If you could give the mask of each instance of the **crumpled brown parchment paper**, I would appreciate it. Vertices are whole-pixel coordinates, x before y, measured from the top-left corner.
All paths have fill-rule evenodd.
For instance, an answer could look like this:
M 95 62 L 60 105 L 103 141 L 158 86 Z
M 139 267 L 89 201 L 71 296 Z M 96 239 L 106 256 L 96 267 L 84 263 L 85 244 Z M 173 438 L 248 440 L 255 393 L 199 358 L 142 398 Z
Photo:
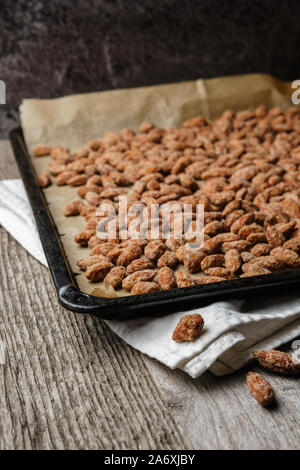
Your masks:
M 284 109 L 292 105 L 291 97 L 294 90 L 289 82 L 282 82 L 268 75 L 251 74 L 238 76 L 209 79 L 201 79 L 194 81 L 148 87 L 108 91 L 74 95 L 55 99 L 25 99 L 20 108 L 22 126 L 27 146 L 31 154 L 35 146 L 39 144 L 64 146 L 73 151 L 82 147 L 93 139 L 101 137 L 108 131 L 120 132 L 124 127 L 136 129 L 142 121 L 151 121 L 158 127 L 180 126 L 183 121 L 197 115 L 202 115 L 212 120 L 216 119 L 225 109 L 229 108 L 235 111 L 248 108 L 252 109 L 263 103 L 268 107 L 278 106 Z M 89 248 L 79 248 L 73 240 L 75 234 L 84 229 L 84 219 L 80 217 L 64 217 L 63 212 L 65 206 L 69 201 L 77 198 L 76 189 L 68 186 L 58 187 L 53 185 L 45 190 L 45 195 L 62 240 L 65 251 L 73 271 L 79 274 L 76 278 L 81 291 L 103 296 L 129 295 L 124 289 L 116 293 L 112 288 L 105 288 L 103 282 L 96 285 L 89 283 L 77 267 L 76 262 L 80 259 L 88 256 Z M 51 157 L 36 158 L 32 156 L 32 161 L 38 175 L 46 171 Z

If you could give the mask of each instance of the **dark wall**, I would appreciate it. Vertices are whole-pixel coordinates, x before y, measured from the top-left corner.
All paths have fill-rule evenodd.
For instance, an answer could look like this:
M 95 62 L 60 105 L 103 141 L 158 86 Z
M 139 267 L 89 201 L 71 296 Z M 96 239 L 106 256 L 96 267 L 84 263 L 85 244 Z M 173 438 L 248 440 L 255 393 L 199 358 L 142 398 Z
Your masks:
M 284 79 L 300 78 L 300 2 L 296 0 L 94 0 L 52 0 L 44 1 L 22 0 L 18 1 L 0 0 L 0 78 L 7 83 L 7 107 L 1 107 L 0 125 L 9 122 L 8 110 L 15 117 L 14 109 L 24 97 L 52 97 L 73 93 L 178 81 L 182 80 L 252 72 L 267 72 Z

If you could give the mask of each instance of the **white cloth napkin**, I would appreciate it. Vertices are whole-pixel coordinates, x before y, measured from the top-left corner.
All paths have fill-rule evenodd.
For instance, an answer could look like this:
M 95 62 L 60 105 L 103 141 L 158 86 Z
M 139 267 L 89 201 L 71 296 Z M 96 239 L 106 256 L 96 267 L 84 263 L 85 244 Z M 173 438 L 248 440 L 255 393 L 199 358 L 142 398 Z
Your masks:
M 223 375 L 231 372 L 243 366 L 251 357 L 252 349 L 269 348 L 274 348 L 300 335 L 300 299 L 293 295 L 282 292 L 276 296 L 256 299 L 235 300 L 218 302 L 193 310 L 201 314 L 205 321 L 205 329 L 201 337 L 193 343 L 175 343 L 171 338 L 173 330 L 183 313 L 170 314 L 160 318 L 143 318 L 123 322 L 117 321 L 107 321 L 110 328 L 132 347 L 158 360 L 173 369 L 180 368 L 194 378 L 199 376 L 208 369 L 216 375 Z M 47 265 L 38 235 L 29 203 L 21 180 L 5 180 L 0 183 L 0 224 L 28 251 L 42 264 Z

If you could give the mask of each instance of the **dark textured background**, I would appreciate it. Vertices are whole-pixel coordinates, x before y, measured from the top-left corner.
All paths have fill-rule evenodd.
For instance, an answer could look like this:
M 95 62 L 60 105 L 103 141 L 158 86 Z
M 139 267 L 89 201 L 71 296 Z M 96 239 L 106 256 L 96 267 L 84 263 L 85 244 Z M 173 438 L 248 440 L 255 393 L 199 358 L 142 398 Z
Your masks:
M 24 97 L 52 97 L 79 92 L 171 82 L 207 77 L 254 72 L 265 72 L 284 79 L 300 78 L 300 2 L 296 0 L 96 0 L 58 0 L 44 1 L 22 0 L 0 0 L 0 78 L 7 84 L 7 106 L 0 106 L 0 136 L 6 135 L 9 128 L 14 127 L 17 117 L 17 107 Z

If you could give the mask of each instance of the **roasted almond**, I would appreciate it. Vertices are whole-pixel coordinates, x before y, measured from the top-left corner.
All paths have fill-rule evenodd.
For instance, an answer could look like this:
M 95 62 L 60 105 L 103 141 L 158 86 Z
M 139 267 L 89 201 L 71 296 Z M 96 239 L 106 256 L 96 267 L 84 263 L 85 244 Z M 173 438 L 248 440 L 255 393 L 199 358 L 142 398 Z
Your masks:
M 131 294 L 135 295 L 139 295 L 154 292 L 159 291 L 159 285 L 155 282 L 147 282 L 139 281 L 132 287 Z
M 87 279 L 91 282 L 99 282 L 103 280 L 108 273 L 114 266 L 113 264 L 108 261 L 101 260 L 95 264 L 91 264 L 93 265 L 87 267 L 86 271 L 86 275 Z
M 193 341 L 198 338 L 199 338 L 202 333 L 204 326 L 204 321 L 203 317 L 199 314 L 190 314 L 182 317 L 179 321 L 172 335 L 172 339 L 177 342 L 182 342 Z
M 40 145 L 36 147 L 35 147 L 34 151 L 34 155 L 37 157 L 45 156 L 49 155 L 51 151 L 51 147 L 44 145 Z
M 45 172 L 40 175 L 38 179 L 40 187 L 45 188 L 49 187 L 52 183 L 51 179 L 48 173 Z
M 300 374 L 300 363 L 295 363 L 289 354 L 281 351 L 275 350 L 256 350 L 252 353 L 254 358 L 258 361 L 261 366 L 267 369 L 280 374 L 291 375 Z
M 261 375 L 257 373 L 252 372 L 248 372 L 247 377 L 247 383 L 250 390 L 252 394 L 259 404 L 263 406 L 268 406 L 272 404 L 274 400 L 274 392 L 271 386 L 267 380 Z

